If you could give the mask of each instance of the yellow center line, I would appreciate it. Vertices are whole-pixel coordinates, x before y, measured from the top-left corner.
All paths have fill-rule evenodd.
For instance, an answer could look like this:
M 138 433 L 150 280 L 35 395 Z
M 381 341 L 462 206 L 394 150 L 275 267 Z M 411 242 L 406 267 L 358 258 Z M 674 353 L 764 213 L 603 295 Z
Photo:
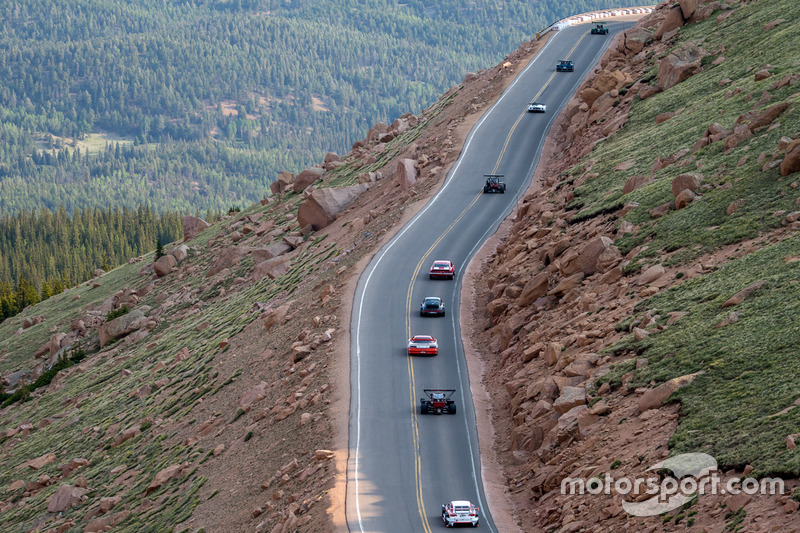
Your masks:
M 412 435 L 415 458 L 414 463 L 417 505 L 425 533 L 431 533 L 431 528 L 426 515 L 422 490 L 421 455 L 419 445 L 420 440 L 416 404 L 415 389 L 415 377 L 412 357 L 407 357 L 407 361 L 409 376 L 409 388 L 412 418 Z M 407 290 L 406 307 L 406 327 L 407 337 L 411 339 L 411 313 L 412 309 L 411 300 L 416 279 L 424 263 L 437 246 L 475 204 L 482 195 L 481 191 L 429 248 L 417 263 Z M 496 173 L 502 160 L 513 134 L 526 112 L 524 110 L 517 118 L 510 130 L 491 173 Z M 554 71 L 534 97 L 534 100 L 541 95 L 554 78 Z M 572 48 L 567 56 L 569 58 L 585 35 L 585 32 Z

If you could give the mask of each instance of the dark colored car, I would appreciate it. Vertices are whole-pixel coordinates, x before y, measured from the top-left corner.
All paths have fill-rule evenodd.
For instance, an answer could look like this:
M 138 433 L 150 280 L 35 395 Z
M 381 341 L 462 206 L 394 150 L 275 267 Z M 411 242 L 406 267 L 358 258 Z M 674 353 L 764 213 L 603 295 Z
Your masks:
M 437 297 L 426 297 L 420 307 L 420 316 L 445 316 L 445 305 L 441 298 Z
M 574 72 L 574 65 L 573 61 L 569 60 L 560 60 L 555 68 L 559 72 Z

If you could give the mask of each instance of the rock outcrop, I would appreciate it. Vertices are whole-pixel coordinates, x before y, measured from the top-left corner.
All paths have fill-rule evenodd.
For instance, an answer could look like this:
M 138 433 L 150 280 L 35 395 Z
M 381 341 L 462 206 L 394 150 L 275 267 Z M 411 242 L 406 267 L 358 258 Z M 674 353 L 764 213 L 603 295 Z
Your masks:
M 311 226 L 314 230 L 318 230 L 329 225 L 365 191 L 370 187 L 365 184 L 356 184 L 349 187 L 316 189 L 301 203 L 298 212 L 298 222 L 301 227 Z

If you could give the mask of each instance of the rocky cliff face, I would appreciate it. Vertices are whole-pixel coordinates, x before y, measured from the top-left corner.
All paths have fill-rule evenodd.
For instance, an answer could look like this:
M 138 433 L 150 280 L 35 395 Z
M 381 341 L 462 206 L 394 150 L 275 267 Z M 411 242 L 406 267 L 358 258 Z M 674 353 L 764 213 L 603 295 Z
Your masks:
M 773 17 L 763 2 L 669 1 L 619 36 L 554 125 L 535 182 L 495 241 L 481 252 L 484 266 L 478 276 L 471 332 L 474 349 L 485 365 L 483 382 L 490 394 L 492 419 L 499 438 L 495 444 L 519 523 L 525 531 L 650 531 L 677 530 L 718 531 L 741 524 L 758 531 L 796 529 L 798 504 L 791 496 L 798 483 L 789 458 L 784 461 L 786 492 L 781 495 L 704 495 L 652 519 L 633 516 L 623 510 L 622 502 L 639 503 L 653 497 L 640 488 L 629 493 L 566 495 L 561 490 L 564 479 L 599 480 L 648 475 L 646 469 L 677 452 L 696 451 L 718 455 L 724 479 L 759 474 L 756 461 L 793 449 L 793 436 L 776 430 L 779 446 L 726 459 L 724 446 L 681 447 L 678 435 L 726 431 L 719 427 L 681 429 L 682 411 L 675 398 L 700 397 L 690 408 L 696 411 L 707 396 L 728 394 L 710 383 L 708 360 L 687 361 L 713 334 L 725 327 L 734 336 L 740 315 L 760 311 L 736 309 L 763 288 L 768 271 L 748 271 L 741 258 L 752 253 L 769 255 L 769 243 L 782 242 L 796 252 L 796 177 L 791 176 L 797 133 L 797 62 L 772 47 L 762 56 L 732 35 L 749 16 L 759 32 L 769 32 L 787 21 Z M 789 197 L 764 209 L 774 212 L 772 220 L 735 235 L 703 242 L 690 234 L 734 227 L 738 210 L 769 192 L 739 186 L 749 180 L 774 182 L 776 194 Z M 741 272 L 740 291 L 718 294 L 720 303 L 702 330 L 696 327 L 700 308 L 678 296 L 721 276 Z M 734 354 L 738 348 L 718 337 L 719 352 Z M 736 62 L 738 79 L 727 76 L 726 61 Z M 667 338 L 672 342 L 663 357 L 654 355 Z M 752 389 L 768 395 L 775 382 Z M 725 117 L 725 126 L 706 117 Z M 797 393 L 784 401 L 790 410 Z M 792 365 L 788 354 L 778 365 Z M 739 68 L 755 55 L 759 60 Z M 720 112 L 703 111 L 709 104 Z

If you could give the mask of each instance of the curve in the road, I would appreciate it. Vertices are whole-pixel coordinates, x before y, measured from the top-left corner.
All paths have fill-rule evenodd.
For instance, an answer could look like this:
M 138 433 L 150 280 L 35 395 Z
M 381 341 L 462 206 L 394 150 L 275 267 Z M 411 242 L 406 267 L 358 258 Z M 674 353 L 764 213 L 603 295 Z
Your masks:
M 478 439 L 458 320 L 461 279 L 457 276 L 455 283 L 428 280 L 423 268 L 432 259 L 452 259 L 461 272 L 475 252 L 508 214 L 530 183 L 546 134 L 558 113 L 599 58 L 613 34 L 623 28 L 617 22 L 608 36 L 590 39 L 590 44 L 578 48 L 589 31 L 588 26 L 574 26 L 555 34 L 470 131 L 461 155 L 438 193 L 374 257 L 358 282 L 352 316 L 351 409 L 351 452 L 348 462 L 346 508 L 348 528 L 352 531 L 431 532 L 431 520 L 439 520 L 439 504 L 454 499 L 469 499 L 481 507 L 481 524 L 495 531 L 481 483 Z M 417 416 L 417 397 L 422 388 L 458 388 L 458 413 L 453 416 Z M 413 334 L 431 334 L 439 339 L 440 355 L 428 359 L 407 357 L 404 343 Z M 434 295 L 443 297 L 449 310 L 446 318 L 414 318 L 416 299 Z M 483 173 L 505 172 L 509 195 L 481 195 Z M 548 104 L 547 120 L 526 114 L 527 102 L 534 99 Z M 553 67 L 558 59 L 575 59 L 577 72 L 556 74 Z M 489 161 L 495 161 L 491 170 L 484 167 Z

